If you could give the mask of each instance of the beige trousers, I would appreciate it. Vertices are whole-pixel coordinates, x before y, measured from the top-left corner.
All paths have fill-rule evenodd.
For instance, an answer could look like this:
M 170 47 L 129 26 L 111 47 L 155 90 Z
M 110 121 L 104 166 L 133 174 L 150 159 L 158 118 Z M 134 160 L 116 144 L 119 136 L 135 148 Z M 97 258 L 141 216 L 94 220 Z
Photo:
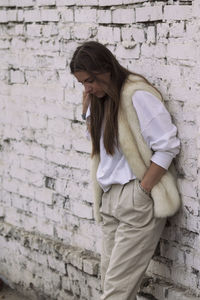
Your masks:
M 140 187 L 137 178 L 124 185 L 117 184 L 113 185 L 109 191 L 103 194 L 102 201 L 102 205 L 100 211 L 103 218 L 102 229 L 102 243 L 101 270 L 103 295 L 101 296 L 101 300 L 135 300 L 141 282 L 144 274 L 152 257 L 166 222 L 166 218 L 162 219 L 154 218 L 153 209 L 153 201 Z

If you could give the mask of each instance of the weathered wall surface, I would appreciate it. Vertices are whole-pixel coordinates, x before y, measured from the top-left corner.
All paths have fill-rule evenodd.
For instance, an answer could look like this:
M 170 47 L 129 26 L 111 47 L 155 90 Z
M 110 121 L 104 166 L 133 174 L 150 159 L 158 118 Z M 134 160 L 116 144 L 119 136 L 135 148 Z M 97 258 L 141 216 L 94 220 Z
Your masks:
M 76 299 L 98 299 L 100 291 L 99 256 L 101 244 L 101 230 L 93 221 L 91 189 L 89 176 L 90 154 L 90 144 L 85 138 L 85 125 L 81 119 L 81 86 L 70 76 L 68 65 L 74 49 L 85 40 L 97 40 L 108 46 L 124 66 L 147 77 L 163 94 L 174 121 L 178 128 L 182 149 L 176 160 L 178 172 L 178 183 L 184 206 L 177 215 L 169 220 L 154 258 L 150 265 L 148 273 L 151 278 L 143 288 L 143 292 L 159 300 L 186 300 L 197 299 L 199 294 L 200 278 L 199 194 L 200 190 L 199 170 L 200 166 L 200 145 L 198 137 L 200 133 L 200 106 L 199 101 L 200 83 L 200 2 L 196 0 L 192 1 L 100 0 L 0 0 L 0 208 L 0 275 L 7 279 L 10 283 L 34 299 Z

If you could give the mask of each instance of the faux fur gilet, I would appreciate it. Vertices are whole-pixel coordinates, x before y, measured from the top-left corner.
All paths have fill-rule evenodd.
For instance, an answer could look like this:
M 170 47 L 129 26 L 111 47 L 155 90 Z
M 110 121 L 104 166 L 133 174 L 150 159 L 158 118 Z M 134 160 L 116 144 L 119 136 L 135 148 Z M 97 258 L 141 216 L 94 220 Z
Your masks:
M 139 76 L 133 75 L 130 74 L 123 86 L 121 92 L 120 104 L 118 114 L 118 134 L 119 144 L 122 151 L 128 162 L 128 163 L 136 177 L 141 180 L 151 163 L 152 151 L 147 145 L 141 133 L 139 121 L 135 110 L 132 103 L 132 97 L 136 90 L 141 90 L 148 91 L 162 101 L 162 97 L 157 90 L 147 83 Z M 154 186 L 151 192 L 151 195 L 154 202 L 154 213 L 155 217 L 164 217 L 171 216 L 176 213 L 180 206 L 181 202 L 179 194 L 177 189 L 175 171 L 172 163 L 169 169 L 162 177 L 159 183 Z M 100 159 L 100 155 L 95 154 L 92 159 L 92 168 L 91 172 L 93 185 L 94 209 L 94 215 L 95 219 L 98 223 L 102 220 L 99 211 L 103 191 L 97 182 L 96 175 Z

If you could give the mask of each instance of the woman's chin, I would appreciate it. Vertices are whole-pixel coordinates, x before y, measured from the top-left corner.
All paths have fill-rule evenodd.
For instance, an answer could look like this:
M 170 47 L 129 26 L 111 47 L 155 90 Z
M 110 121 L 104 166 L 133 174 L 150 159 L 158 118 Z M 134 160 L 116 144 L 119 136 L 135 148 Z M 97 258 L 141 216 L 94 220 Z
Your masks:
M 107 94 L 103 93 L 97 93 L 93 95 L 98 98 L 100 99 L 105 97 L 104 96 Z

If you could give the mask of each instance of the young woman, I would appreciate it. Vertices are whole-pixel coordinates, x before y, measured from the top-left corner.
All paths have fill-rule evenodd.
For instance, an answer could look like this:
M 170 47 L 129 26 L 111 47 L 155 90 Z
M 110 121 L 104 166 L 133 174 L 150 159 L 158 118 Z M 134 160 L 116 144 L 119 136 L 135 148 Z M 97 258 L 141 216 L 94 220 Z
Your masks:
M 76 49 L 70 64 L 71 72 L 84 87 L 83 100 L 83 118 L 87 117 L 87 121 L 92 143 L 92 172 L 94 192 L 94 212 L 96 221 L 102 223 L 102 240 L 101 272 L 103 293 L 101 300 L 134 300 L 145 272 L 159 240 L 166 221 L 166 217 L 174 214 L 180 206 L 180 200 L 173 171 L 172 160 L 178 154 L 180 143 L 176 136 L 177 128 L 172 124 L 170 116 L 162 101 L 162 97 L 158 90 L 149 83 L 143 76 L 130 72 L 121 65 L 107 48 L 98 42 L 91 41 L 83 44 Z

